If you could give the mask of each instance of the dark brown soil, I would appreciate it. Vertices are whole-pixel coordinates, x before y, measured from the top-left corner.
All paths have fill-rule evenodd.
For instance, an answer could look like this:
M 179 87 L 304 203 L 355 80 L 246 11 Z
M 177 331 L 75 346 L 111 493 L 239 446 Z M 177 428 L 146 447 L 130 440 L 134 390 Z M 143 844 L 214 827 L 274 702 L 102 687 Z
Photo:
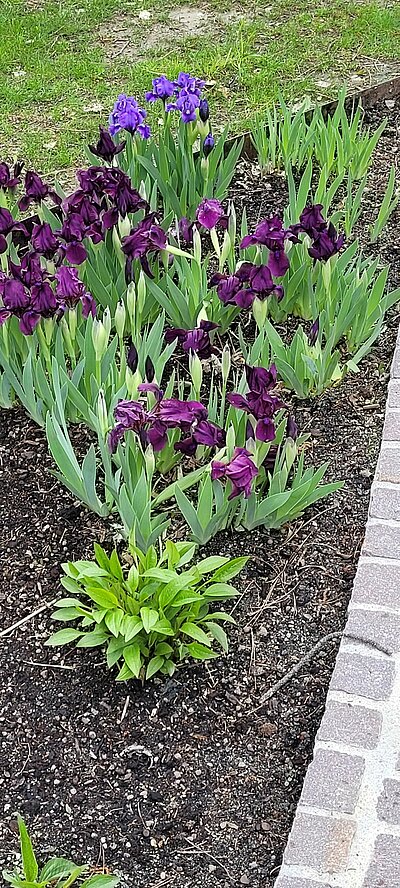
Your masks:
M 367 515 L 369 492 L 380 444 L 389 369 L 398 326 L 398 313 L 393 310 L 377 346 L 355 374 L 314 402 L 295 406 L 299 425 L 310 432 L 310 459 L 317 465 L 329 459 L 329 479 L 344 479 L 344 489 L 308 512 L 304 518 L 277 533 L 221 534 L 208 549 L 228 554 L 246 553 L 251 556 L 239 583 L 242 595 L 236 608 L 229 655 L 206 665 L 188 665 L 171 680 L 142 687 L 115 684 L 98 651 L 53 651 L 42 646 L 51 628 L 49 607 L 0 638 L 1 685 L 0 690 L 0 868 L 14 861 L 17 810 L 27 818 L 42 859 L 54 852 L 105 865 L 122 874 L 126 884 L 148 888 L 225 888 L 235 885 L 269 888 L 276 876 L 320 719 L 337 648 L 331 642 L 290 682 L 262 708 L 253 713 L 264 693 L 324 635 L 342 629 Z M 57 598 L 60 561 L 90 555 L 93 540 L 110 542 L 117 529 L 81 509 L 50 474 L 44 435 L 18 410 L 0 413 L 0 598 L 3 630 Z M 236 187 L 235 201 L 246 200 L 253 221 L 283 204 L 284 190 L 273 178 L 271 190 L 255 179 L 248 165 Z M 371 210 L 382 193 L 397 136 L 398 106 L 371 176 Z M 398 286 L 400 277 L 398 213 L 379 247 L 382 259 L 392 261 L 391 285 Z

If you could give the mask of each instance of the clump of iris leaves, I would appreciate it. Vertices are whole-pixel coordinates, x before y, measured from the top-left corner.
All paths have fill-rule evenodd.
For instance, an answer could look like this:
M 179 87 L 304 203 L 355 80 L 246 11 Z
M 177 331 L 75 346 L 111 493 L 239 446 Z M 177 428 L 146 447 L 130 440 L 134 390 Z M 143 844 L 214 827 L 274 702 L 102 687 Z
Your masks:
M 204 81 L 182 72 L 176 81 L 155 77 L 145 102 L 158 102 L 159 124 L 152 134 L 145 110 L 133 96 L 119 95 L 96 144 L 88 148 L 88 166 L 78 171 L 76 191 L 67 195 L 21 164 L 0 163 L 0 405 L 7 409 L 19 402 L 45 431 L 57 476 L 77 500 L 119 529 L 119 543 L 111 553 L 96 545 L 94 559 L 64 564 L 63 592 L 52 618 L 72 624 L 55 632 L 46 644 L 102 647 L 118 681 L 168 676 L 187 658 L 206 660 L 229 648 L 225 625 L 235 621 L 222 605 L 238 593 L 230 581 L 246 567 L 246 532 L 241 537 L 242 558 L 202 557 L 198 550 L 224 529 L 279 528 L 343 485 L 325 480 L 327 465 L 311 466 L 306 458 L 308 437 L 297 427 L 292 399 L 315 398 L 358 368 L 380 333 L 387 310 L 400 298 L 400 291 L 387 289 L 388 268 L 365 257 L 354 233 L 361 215 L 369 168 L 385 122 L 372 134 L 364 126 L 361 106 L 349 112 L 342 92 L 334 116 L 325 119 L 320 109 L 291 111 L 282 101 L 252 132 L 261 180 L 266 171 L 284 170 L 289 194 L 287 209 L 249 226 L 245 207 L 239 216 L 228 194 L 242 150 L 242 142 L 214 136 Z M 392 168 L 380 208 L 370 225 L 370 241 L 377 241 L 397 203 L 395 172 Z M 75 451 L 69 432 L 78 423 L 89 428 L 91 444 L 84 455 Z M 290 339 L 279 332 L 288 318 L 296 319 Z

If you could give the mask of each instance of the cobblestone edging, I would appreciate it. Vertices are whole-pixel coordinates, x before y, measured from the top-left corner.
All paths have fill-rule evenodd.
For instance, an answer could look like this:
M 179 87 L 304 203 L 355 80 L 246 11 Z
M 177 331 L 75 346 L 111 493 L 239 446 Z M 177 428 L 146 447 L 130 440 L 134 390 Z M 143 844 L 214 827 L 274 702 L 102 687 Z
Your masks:
M 391 374 L 382 444 L 371 495 L 368 522 L 348 613 L 348 619 L 328 693 L 326 709 L 316 740 L 313 760 L 309 767 L 278 879 L 274 888 L 400 888 L 400 335 L 399 331 Z

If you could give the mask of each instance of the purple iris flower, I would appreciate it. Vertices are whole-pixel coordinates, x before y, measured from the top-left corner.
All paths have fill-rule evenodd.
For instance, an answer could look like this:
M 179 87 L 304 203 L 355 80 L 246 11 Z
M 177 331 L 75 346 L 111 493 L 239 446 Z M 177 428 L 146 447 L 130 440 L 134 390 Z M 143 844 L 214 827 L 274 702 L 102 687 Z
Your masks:
M 189 74 L 184 72 L 180 72 L 177 78 L 174 82 L 174 86 L 179 90 L 183 89 L 200 97 L 201 91 L 205 85 L 205 81 L 195 77 Z
M 300 223 L 299 228 L 311 238 L 313 239 L 317 237 L 319 233 L 326 230 L 327 224 L 321 212 L 324 207 L 320 203 L 312 206 L 306 206 L 300 216 Z
M 183 442 L 182 452 L 193 452 L 193 444 L 221 440 L 222 429 L 217 431 L 217 427 L 207 421 L 207 409 L 200 402 L 192 401 L 182 401 L 178 399 L 163 399 L 163 393 L 155 383 L 145 383 L 138 387 L 141 392 L 151 391 L 155 396 L 155 404 L 149 411 L 140 401 L 120 401 L 114 412 L 117 424 L 111 432 L 109 438 L 110 450 L 114 452 L 119 442 L 127 430 L 131 430 L 138 436 L 143 449 L 150 443 L 156 452 L 162 450 L 167 442 L 168 429 L 178 428 L 192 440 Z M 207 443 L 207 446 L 215 446 L 215 443 Z
M 205 158 L 207 158 L 210 154 L 215 146 L 215 141 L 213 136 L 212 133 L 208 133 L 203 142 L 203 153 Z
M 227 464 L 219 461 L 212 461 L 211 466 L 211 476 L 212 480 L 221 479 L 227 479 L 231 482 L 232 490 L 229 496 L 230 500 L 243 493 L 245 497 L 250 497 L 253 479 L 258 475 L 258 469 L 251 458 L 251 454 L 244 448 L 236 448 L 233 457 Z
M 95 318 L 96 312 L 96 305 L 94 300 L 90 293 L 86 290 L 84 283 L 79 278 L 77 269 L 72 267 L 63 265 L 56 272 L 56 293 L 61 311 L 65 311 L 68 309 L 74 309 L 80 302 L 82 306 L 82 315 L 87 318 L 90 313 Z
M 277 397 L 270 394 L 270 390 L 275 386 L 277 379 L 277 370 L 274 363 L 268 369 L 261 367 L 251 367 L 246 364 L 246 377 L 249 388 L 249 392 L 245 395 L 238 393 L 231 393 L 227 395 L 228 402 L 237 409 L 242 410 L 257 420 L 254 434 L 253 428 L 248 430 L 250 436 L 264 442 L 274 440 L 276 434 L 273 419 L 276 412 L 284 406 L 283 402 Z
M 338 236 L 337 232 L 333 224 L 329 223 L 326 231 L 322 231 L 317 235 L 308 251 L 310 256 L 316 261 L 327 261 L 334 255 L 338 253 L 344 244 L 345 239 L 343 235 Z
M 167 343 L 171 343 L 177 340 L 185 352 L 196 352 L 201 359 L 210 359 L 213 350 L 209 332 L 215 329 L 219 326 L 211 321 L 201 320 L 198 328 L 191 330 L 186 330 L 178 328 L 168 329 L 165 334 L 165 339 Z
M 132 260 L 139 259 L 146 274 L 151 277 L 152 275 L 148 262 L 148 255 L 151 253 L 158 253 L 166 248 L 167 240 L 165 232 L 162 228 L 156 221 L 157 217 L 155 213 L 151 213 L 140 221 L 136 227 L 130 234 L 122 239 L 122 250 L 127 257 L 127 276 L 131 275 Z
M 48 317 L 53 315 L 58 307 L 58 302 L 55 292 L 47 281 L 42 281 L 41 283 L 33 285 L 31 292 L 32 305 L 37 312 L 44 317 Z
M 150 135 L 150 128 L 144 123 L 147 113 L 144 109 L 140 108 L 135 98 L 124 94 L 119 94 L 109 118 L 109 132 L 112 137 L 122 130 L 125 130 L 132 135 L 138 133 L 142 138 L 147 139 Z
M 180 241 L 185 243 L 188 245 L 193 245 L 193 239 L 194 223 L 190 221 L 187 217 L 182 217 L 178 222 L 178 234 Z
M 45 222 L 34 225 L 32 230 L 31 241 L 33 247 L 36 252 L 50 259 L 54 256 L 59 246 L 59 242 L 52 230 L 50 224 Z
M 205 123 L 209 120 L 210 113 L 209 109 L 209 105 L 207 99 L 202 99 L 200 100 L 199 109 L 199 117 L 202 122 Z
M 204 198 L 199 205 L 196 212 L 197 221 L 205 228 L 209 230 L 213 229 L 225 216 L 223 208 L 219 200 L 211 198 Z
M 193 122 L 197 120 L 197 112 L 200 102 L 198 94 L 194 92 L 190 92 L 186 89 L 182 89 L 174 102 L 167 104 L 166 109 L 169 112 L 173 110 L 176 110 L 180 112 L 182 121 L 185 123 Z
M 152 91 L 146 92 L 146 101 L 153 102 L 160 100 L 164 102 L 174 94 L 176 87 L 174 83 L 165 76 L 161 75 L 152 80 Z
M 173 399 L 163 399 L 159 404 L 159 413 L 161 421 L 169 428 L 185 426 L 191 426 L 193 422 L 207 418 L 207 408 L 203 406 L 200 402 L 194 401 L 184 401 Z
M 241 241 L 240 248 L 244 249 L 250 246 L 257 245 L 262 245 L 273 251 L 277 249 L 283 249 L 285 238 L 288 234 L 283 227 L 283 223 L 280 216 L 276 215 L 260 222 L 257 226 L 253 234 L 245 236 Z
M 198 445 L 203 445 L 211 448 L 216 447 L 221 448 L 225 443 L 226 439 L 226 435 L 225 431 L 215 424 L 207 420 L 202 420 L 193 426 L 192 434 L 178 442 L 174 443 L 174 449 L 188 456 L 194 456 Z
M 308 344 L 313 347 L 316 343 L 318 338 L 319 332 L 319 318 L 317 318 L 313 323 L 310 328 L 309 334 L 308 337 Z
M 87 258 L 87 252 L 85 247 L 82 242 L 87 233 L 87 227 L 81 215 L 77 213 L 70 213 L 64 220 L 62 227 L 59 232 L 60 237 L 65 241 L 65 245 L 60 246 L 62 255 L 66 257 L 69 262 L 78 265 L 82 264 Z
M 20 184 L 21 180 L 20 175 L 23 165 L 22 163 L 15 163 L 12 173 L 9 166 L 6 162 L 0 162 L 0 189 L 7 190 L 13 190 Z
M 0 282 L 0 294 L 2 298 L 3 306 L 0 310 L 0 326 L 12 315 L 16 316 L 19 320 L 20 331 L 26 335 L 30 335 L 40 321 L 41 316 L 38 311 L 32 310 L 30 294 L 26 289 L 21 281 L 10 279 L 3 276 Z
M 121 141 L 118 145 L 113 141 L 112 137 L 106 128 L 106 127 L 100 125 L 99 128 L 100 136 L 98 142 L 94 145 L 89 145 L 89 149 L 91 153 L 109 163 L 122 151 L 123 151 L 126 145 L 126 141 Z
M 44 270 L 41 265 L 40 256 L 35 252 L 29 252 L 22 257 L 20 265 L 14 264 L 10 258 L 8 262 L 10 273 L 15 280 L 19 280 L 29 289 L 34 285 L 42 282 L 44 274 Z
M 29 208 L 32 203 L 41 204 L 46 198 L 50 198 L 57 205 L 61 205 L 61 197 L 41 179 L 39 175 L 33 171 L 27 171 L 25 177 L 25 192 L 18 203 L 19 208 L 23 213 Z
M 26 228 L 22 224 L 15 221 L 8 209 L 0 207 L 0 253 L 4 253 L 7 248 L 7 236 L 13 231 L 18 230 L 22 231 L 26 236 L 27 234 Z

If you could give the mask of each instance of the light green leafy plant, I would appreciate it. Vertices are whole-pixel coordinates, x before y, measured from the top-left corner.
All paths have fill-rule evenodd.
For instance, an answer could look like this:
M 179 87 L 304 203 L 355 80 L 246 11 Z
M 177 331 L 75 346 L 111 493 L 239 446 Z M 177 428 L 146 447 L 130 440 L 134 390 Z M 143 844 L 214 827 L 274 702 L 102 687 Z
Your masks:
M 3 871 L 3 878 L 13 888 L 69 888 L 79 882 L 80 888 L 115 888 L 119 883 L 119 877 L 109 874 L 95 873 L 86 877 L 89 867 L 86 865 L 80 866 L 65 858 L 51 858 L 40 870 L 29 834 L 23 819 L 18 815 L 18 822 L 22 863 L 22 870 L 15 870 L 11 872 Z
M 63 565 L 65 576 L 60 580 L 70 597 L 58 600 L 53 619 L 63 621 L 80 620 L 80 627 L 61 629 L 50 637 L 46 644 L 53 647 L 75 642 L 79 648 L 106 646 L 108 668 L 119 665 L 118 682 L 134 678 L 145 681 L 157 673 L 172 675 L 179 663 L 188 658 L 207 660 L 219 656 L 212 646 L 215 640 L 225 652 L 228 647 L 227 636 L 220 623 L 235 621 L 225 611 L 211 610 L 213 605 L 237 595 L 236 589 L 227 582 L 238 574 L 247 562 L 247 557 L 232 559 L 222 556 L 212 556 L 189 566 L 197 547 L 192 543 L 167 541 L 159 558 L 153 545 L 145 553 L 131 542 L 127 559 L 121 561 L 115 549 L 109 557 L 99 545 L 95 544 L 95 561 L 69 562 Z

